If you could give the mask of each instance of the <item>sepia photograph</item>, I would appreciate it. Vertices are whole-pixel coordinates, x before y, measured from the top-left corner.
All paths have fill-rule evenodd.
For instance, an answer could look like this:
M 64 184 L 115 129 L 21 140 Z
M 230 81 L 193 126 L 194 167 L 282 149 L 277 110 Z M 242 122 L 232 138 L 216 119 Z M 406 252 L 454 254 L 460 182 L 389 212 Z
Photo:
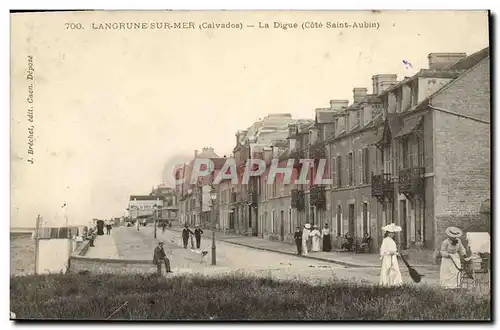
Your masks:
M 10 11 L 10 320 L 185 321 L 492 321 L 491 282 L 491 87 L 491 13 L 486 10 L 101 10 L 72 10 L 64 11 Z

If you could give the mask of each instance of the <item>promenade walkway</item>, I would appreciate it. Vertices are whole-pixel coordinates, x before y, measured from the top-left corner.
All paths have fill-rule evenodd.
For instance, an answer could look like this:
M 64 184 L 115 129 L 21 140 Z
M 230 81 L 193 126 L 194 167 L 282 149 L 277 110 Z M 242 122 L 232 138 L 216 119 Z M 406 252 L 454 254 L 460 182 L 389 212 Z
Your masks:
M 113 235 L 102 235 L 97 237 L 94 243 L 95 247 L 89 247 L 85 257 L 91 258 L 106 259 L 120 259 L 118 252 L 117 247 L 113 238 Z

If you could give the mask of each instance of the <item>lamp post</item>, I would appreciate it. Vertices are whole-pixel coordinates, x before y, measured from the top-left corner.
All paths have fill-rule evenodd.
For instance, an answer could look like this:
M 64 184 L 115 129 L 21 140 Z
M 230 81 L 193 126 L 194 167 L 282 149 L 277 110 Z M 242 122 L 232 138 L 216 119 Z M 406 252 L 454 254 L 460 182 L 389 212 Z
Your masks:
M 216 252 L 215 233 L 215 219 L 216 221 L 215 212 L 215 203 L 217 198 L 217 194 L 212 188 L 210 195 L 212 203 L 211 202 L 212 222 L 213 226 L 212 231 L 212 265 L 216 265 Z
M 153 207 L 154 211 L 154 239 L 158 238 L 157 237 L 157 223 L 156 225 L 157 219 L 157 212 L 158 206 L 156 203 Z

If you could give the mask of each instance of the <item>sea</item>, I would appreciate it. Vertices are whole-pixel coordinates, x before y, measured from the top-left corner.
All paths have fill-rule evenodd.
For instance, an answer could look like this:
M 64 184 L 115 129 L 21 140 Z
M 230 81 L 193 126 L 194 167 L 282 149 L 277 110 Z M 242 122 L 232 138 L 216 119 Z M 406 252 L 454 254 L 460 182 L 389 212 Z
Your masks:
M 10 232 L 10 276 L 20 276 L 34 274 L 35 266 L 35 240 L 32 239 L 32 234 L 28 232 L 23 233 L 15 232 Z

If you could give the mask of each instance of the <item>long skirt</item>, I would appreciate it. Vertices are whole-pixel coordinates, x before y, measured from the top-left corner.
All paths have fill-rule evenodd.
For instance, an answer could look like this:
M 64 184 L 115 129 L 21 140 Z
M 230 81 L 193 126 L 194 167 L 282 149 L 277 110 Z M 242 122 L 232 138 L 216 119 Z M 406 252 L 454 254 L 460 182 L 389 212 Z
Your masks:
M 312 242 L 311 251 L 314 252 L 319 252 L 321 248 L 320 247 L 320 238 L 319 236 L 315 236 L 312 238 Z
M 440 286 L 451 289 L 459 287 L 460 281 L 459 275 L 459 271 L 457 267 L 461 268 L 461 263 L 460 258 L 458 254 L 450 254 L 450 258 L 441 258 L 440 275 Z M 452 257 L 457 266 L 453 265 Z
M 323 251 L 327 252 L 331 251 L 331 242 L 330 235 L 324 235 L 323 238 Z
M 384 286 L 398 286 L 402 284 L 402 277 L 400 272 L 399 267 L 397 256 L 393 255 L 394 256 L 387 256 L 382 256 L 382 264 L 379 282 L 379 285 Z
M 302 240 L 302 255 L 308 255 L 308 247 L 307 240 Z

